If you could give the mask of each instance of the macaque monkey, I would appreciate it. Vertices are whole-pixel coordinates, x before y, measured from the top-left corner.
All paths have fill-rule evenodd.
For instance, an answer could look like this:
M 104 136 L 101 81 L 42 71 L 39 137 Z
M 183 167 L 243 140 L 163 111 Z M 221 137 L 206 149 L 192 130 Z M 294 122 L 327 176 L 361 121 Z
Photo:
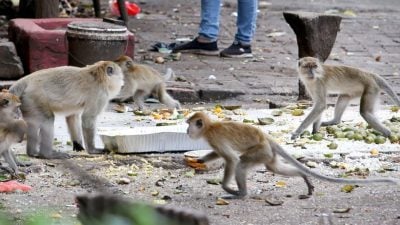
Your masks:
M 21 105 L 20 100 L 18 97 L 10 93 L 6 90 L 2 90 L 0 93 L 0 153 L 4 158 L 11 170 L 10 172 L 14 175 L 18 175 L 19 171 L 17 165 L 23 165 L 17 161 L 15 157 L 10 148 L 11 145 L 18 142 L 22 142 L 27 129 L 26 123 L 20 119 L 16 119 L 18 107 Z
M 339 183 L 354 183 L 363 184 L 376 183 L 380 182 L 397 184 L 396 180 L 390 178 L 376 179 L 344 179 L 328 177 L 314 172 L 306 167 L 291 156 L 271 138 L 264 133 L 259 129 L 250 125 L 232 121 L 224 122 L 213 122 L 204 112 L 197 112 L 186 121 L 189 125 L 187 132 L 191 139 L 204 138 L 214 150 L 196 161 L 200 163 L 206 162 L 221 157 L 224 159 L 225 163 L 224 175 L 222 183 L 222 188 L 227 192 L 234 196 L 227 196 L 230 198 L 243 197 L 247 194 L 246 181 L 246 174 L 248 169 L 257 164 L 264 164 L 268 171 L 287 176 L 299 176 L 303 178 L 308 188 L 308 195 L 312 195 L 314 187 L 307 176 L 309 175 L 322 180 Z M 229 182 L 234 175 L 239 190 L 234 190 L 228 186 Z M 289 162 L 285 163 L 282 158 Z
M 27 138 L 27 153 L 29 156 L 49 159 L 68 158 L 70 156 L 66 153 L 54 151 L 53 147 L 54 129 L 54 118 L 56 112 L 66 116 L 66 120 L 71 138 L 73 143 L 73 150 L 79 151 L 84 150 L 83 145 L 88 153 L 100 153 L 103 151 L 95 148 L 94 139 L 97 116 L 103 111 L 109 101 L 118 94 L 123 84 L 123 74 L 120 67 L 113 62 L 107 61 L 101 61 L 83 68 L 69 66 L 65 66 L 41 70 L 24 77 L 10 87 L 10 92 L 20 97 L 21 101 L 21 111 L 24 119 L 27 123 L 28 127 Z
M 129 98 L 133 96 L 135 103 L 141 111 L 144 107 L 144 102 L 145 98 L 151 94 L 157 97 L 160 102 L 171 108 L 180 108 L 180 103 L 169 95 L 166 90 L 165 84 L 165 80 L 161 74 L 154 69 L 148 66 L 144 65 L 135 64 L 131 58 L 127 56 L 120 56 L 115 62 L 121 67 L 124 74 L 124 85 L 122 88 L 121 93 L 117 96 L 116 100 L 120 101 L 124 101 Z
M 383 136 L 388 137 L 391 133 L 374 115 L 374 110 L 378 102 L 381 90 L 385 91 L 394 102 L 400 106 L 400 99 L 385 80 L 380 76 L 374 73 L 366 72 L 356 68 L 345 66 L 323 65 L 317 58 L 309 57 L 304 57 L 299 60 L 298 67 L 299 78 L 304 84 L 314 103 L 312 110 L 292 135 L 292 139 L 297 138 L 310 124 L 314 124 L 312 132 L 315 133 L 319 130 L 320 126 L 325 126 L 334 125 L 340 123 L 345 109 L 351 100 L 355 98 L 361 98 L 360 105 L 360 114 L 372 128 L 380 132 Z M 334 114 L 334 119 L 321 123 L 321 115 L 326 107 L 326 100 L 328 93 L 335 93 L 339 94 Z

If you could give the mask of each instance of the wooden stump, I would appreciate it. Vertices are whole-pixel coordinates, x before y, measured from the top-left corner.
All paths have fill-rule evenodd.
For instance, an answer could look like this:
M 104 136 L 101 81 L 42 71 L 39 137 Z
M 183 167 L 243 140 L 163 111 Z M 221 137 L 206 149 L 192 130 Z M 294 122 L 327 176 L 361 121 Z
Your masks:
M 282 12 L 287 23 L 289 24 L 296 34 L 298 47 L 298 54 L 299 58 L 310 56 L 319 58 L 321 61 L 325 61 L 329 56 L 334 44 L 338 32 L 340 28 L 341 17 L 333 15 L 321 14 L 306 12 Z M 304 86 L 299 80 L 299 99 L 309 99 Z

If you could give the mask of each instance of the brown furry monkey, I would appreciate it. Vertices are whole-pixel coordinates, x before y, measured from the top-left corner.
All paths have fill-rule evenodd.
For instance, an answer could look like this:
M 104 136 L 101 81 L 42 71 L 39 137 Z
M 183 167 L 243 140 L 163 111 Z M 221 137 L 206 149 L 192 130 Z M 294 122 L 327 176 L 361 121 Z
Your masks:
M 16 159 L 10 148 L 12 144 L 22 141 L 26 132 L 26 123 L 20 119 L 16 119 L 16 111 L 21 104 L 20 99 L 16 96 L 10 93 L 6 90 L 2 90 L 0 93 L 0 153 L 8 164 L 11 169 L 11 174 L 18 175 L 18 169 L 17 165 L 23 165 L 16 160 Z
M 171 97 L 166 91 L 165 82 L 164 78 L 154 69 L 150 67 L 145 65 L 135 64 L 131 58 L 127 56 L 120 56 L 115 62 L 122 68 L 124 75 L 124 85 L 119 95 L 116 99 L 120 101 L 124 101 L 129 98 L 133 96 L 135 104 L 139 107 L 139 110 L 142 110 L 144 106 L 144 98 L 152 94 L 158 98 L 160 102 L 166 105 L 171 108 L 180 108 L 180 103 L 176 100 Z
M 299 60 L 298 67 L 299 78 L 304 84 L 314 103 L 312 110 L 292 135 L 292 139 L 297 138 L 309 125 L 313 124 L 313 133 L 317 132 L 321 125 L 324 126 L 334 125 L 340 123 L 345 109 L 351 100 L 355 98 L 360 98 L 360 114 L 370 126 L 387 137 L 391 134 L 390 130 L 385 127 L 374 115 L 374 110 L 378 102 L 381 90 L 385 91 L 396 104 L 400 106 L 400 99 L 385 80 L 381 76 L 352 67 L 345 66 L 323 65 L 317 58 L 309 57 L 304 57 Z M 329 93 L 337 93 L 339 96 L 337 101 L 333 119 L 329 121 L 321 123 L 321 115 L 326 107 L 326 98 Z
M 271 138 L 264 133 L 259 129 L 250 125 L 232 121 L 224 122 L 213 122 L 204 112 L 197 112 L 186 121 L 189 125 L 187 132 L 192 139 L 204 138 L 214 150 L 196 161 L 201 162 L 206 162 L 221 157 L 225 160 L 225 167 L 222 188 L 227 192 L 233 195 L 229 197 L 242 197 L 247 194 L 246 181 L 246 174 L 248 169 L 257 164 L 264 164 L 269 171 L 286 176 L 299 176 L 303 178 L 308 188 L 308 195 L 312 195 L 314 187 L 307 176 L 309 175 L 322 180 L 340 183 L 356 183 L 361 184 L 378 183 L 378 182 L 398 184 L 396 180 L 390 178 L 374 179 L 344 179 L 328 177 L 314 172 L 306 167 L 291 156 Z M 228 186 L 229 182 L 234 175 L 239 190 L 234 190 Z M 286 164 L 278 155 L 288 162 Z
M 83 68 L 68 66 L 64 66 L 37 71 L 19 80 L 10 87 L 10 92 L 20 97 L 21 101 L 21 111 L 24 119 L 27 123 L 28 127 L 27 138 L 27 154 L 31 156 L 50 159 L 59 158 L 67 158 L 70 156 L 66 153 L 54 151 L 53 147 L 54 129 L 54 116 L 56 112 L 66 116 L 66 120 L 71 138 L 73 143 L 73 149 L 77 151 L 82 151 L 84 146 L 88 153 L 99 153 L 103 150 L 96 149 L 94 142 L 95 129 L 97 116 L 102 112 L 110 100 L 118 94 L 123 84 L 123 74 L 120 67 L 113 62 L 107 61 L 101 61 Z

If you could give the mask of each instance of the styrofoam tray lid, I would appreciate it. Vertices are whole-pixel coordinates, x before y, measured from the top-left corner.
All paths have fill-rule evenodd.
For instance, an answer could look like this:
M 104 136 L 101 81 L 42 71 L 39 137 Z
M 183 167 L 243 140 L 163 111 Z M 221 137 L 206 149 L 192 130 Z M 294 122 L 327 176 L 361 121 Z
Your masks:
M 97 130 L 104 144 L 106 149 L 121 153 L 133 153 L 156 152 L 185 151 L 207 149 L 212 149 L 205 140 L 192 140 L 186 133 L 187 125 L 170 125 L 172 126 L 142 127 L 137 127 L 133 128 L 125 127 L 102 127 Z

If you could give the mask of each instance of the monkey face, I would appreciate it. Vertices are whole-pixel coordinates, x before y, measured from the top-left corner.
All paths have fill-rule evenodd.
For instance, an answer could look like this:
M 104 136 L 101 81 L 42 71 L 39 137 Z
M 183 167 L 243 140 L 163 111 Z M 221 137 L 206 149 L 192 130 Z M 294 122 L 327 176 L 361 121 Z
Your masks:
M 122 87 L 124 83 L 124 79 L 122 70 L 121 69 L 117 64 L 109 61 L 104 61 L 102 62 L 98 62 L 100 63 L 100 67 L 102 71 L 98 71 L 96 75 L 96 77 L 97 75 L 99 80 L 103 81 L 107 86 L 110 95 L 114 97 L 118 94 Z
M 19 97 L 8 92 L 8 90 L 5 90 L 5 89 L 0 92 L 0 106 L 2 110 L 2 111 L 6 111 L 10 113 L 14 112 L 21 104 Z
M 301 58 L 298 62 L 298 69 L 299 73 L 303 78 L 310 79 L 318 78 L 318 77 L 322 76 L 322 68 L 320 63 L 318 59 L 317 58 L 309 57 L 303 57 L 305 58 Z
M 204 128 L 203 120 L 201 118 L 197 118 L 194 116 L 185 121 L 189 124 L 189 125 L 187 129 L 187 134 L 188 134 L 190 138 L 194 139 L 198 139 L 202 136 L 202 132 Z

